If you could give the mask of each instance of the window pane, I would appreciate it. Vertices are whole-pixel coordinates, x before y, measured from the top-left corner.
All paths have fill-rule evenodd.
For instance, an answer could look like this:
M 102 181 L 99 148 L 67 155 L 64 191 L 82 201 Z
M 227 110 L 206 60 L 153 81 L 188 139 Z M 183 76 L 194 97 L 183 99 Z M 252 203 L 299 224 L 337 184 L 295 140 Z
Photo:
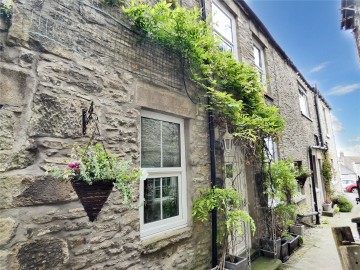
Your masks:
M 144 182 L 144 223 L 147 223 L 159 220 L 161 219 L 161 201 L 160 178 L 149 178 L 151 179 L 146 179 Z
M 223 40 L 222 39 L 219 45 L 219 47 L 220 51 L 225 52 L 231 52 L 233 51 L 233 47 L 228 44 Z
M 212 12 L 213 18 L 214 28 L 216 31 L 230 42 L 233 43 L 232 30 L 231 18 L 229 17 L 221 10 L 215 5 L 213 3 L 212 8 Z
M 300 104 L 301 111 L 304 115 L 309 116 L 308 106 L 307 101 L 307 97 L 305 93 L 301 90 L 299 90 Z
M 163 219 L 169 218 L 172 217 L 179 215 L 178 200 L 178 178 L 176 177 L 165 177 L 167 178 L 162 178 L 162 191 L 163 189 L 162 195 L 163 195 L 162 199 L 163 215 Z
M 142 117 L 141 122 L 141 165 L 143 168 L 156 167 L 161 167 L 161 121 Z
M 163 178 L 149 178 L 144 181 L 144 224 L 172 217 L 179 215 L 179 208 L 178 181 L 178 177 L 167 177 Z
M 162 143 L 163 167 L 179 167 L 181 166 L 180 161 L 180 125 L 178 124 L 166 122 L 162 122 Z
M 255 45 L 254 48 L 254 61 L 257 66 L 259 67 L 263 66 L 261 64 L 261 58 L 260 51 Z

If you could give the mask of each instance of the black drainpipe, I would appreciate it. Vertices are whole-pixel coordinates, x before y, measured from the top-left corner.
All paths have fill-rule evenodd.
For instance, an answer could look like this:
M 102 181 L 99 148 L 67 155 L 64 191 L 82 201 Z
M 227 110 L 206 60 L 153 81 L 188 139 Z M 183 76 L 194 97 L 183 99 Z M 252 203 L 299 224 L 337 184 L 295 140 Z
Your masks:
M 216 179 L 215 158 L 215 142 L 214 121 L 213 123 L 214 117 L 212 109 L 208 109 L 209 136 L 210 154 L 210 166 L 211 186 L 213 189 L 216 185 Z M 212 228 L 212 267 L 216 266 L 218 262 L 217 249 L 217 245 L 216 241 L 217 237 L 217 210 L 215 209 L 211 212 Z M 206 9 L 205 0 L 201 0 L 202 14 L 202 19 L 206 22 Z M 211 101 L 209 96 L 207 102 L 210 108 Z
M 320 219 L 318 205 L 316 191 L 315 180 L 314 171 L 314 167 L 313 160 L 312 149 L 310 145 L 309 150 L 309 155 L 310 165 L 311 175 L 312 187 L 314 203 L 314 209 L 317 213 L 315 217 L 316 217 L 316 224 L 319 225 L 320 223 Z
M 316 115 L 317 119 L 318 127 L 319 136 L 320 136 L 321 147 L 324 147 L 325 145 L 323 136 L 322 131 L 320 119 L 320 115 L 319 111 L 318 100 L 319 92 L 316 86 L 313 88 L 315 95 L 314 99 Z
M 313 89 L 315 94 L 314 97 L 315 109 L 316 113 L 318 130 L 320 139 L 321 148 L 325 147 L 325 144 L 323 136 L 320 118 L 320 115 L 318 101 L 319 91 L 316 86 Z M 316 224 L 319 225 L 320 223 L 320 218 L 319 213 L 317 199 L 315 183 L 315 177 L 313 172 L 312 174 L 312 185 L 314 201 L 314 207 L 316 212 L 318 212 L 316 216 Z M 314 171 L 314 167 L 311 146 L 310 148 L 310 168 L 312 172 Z

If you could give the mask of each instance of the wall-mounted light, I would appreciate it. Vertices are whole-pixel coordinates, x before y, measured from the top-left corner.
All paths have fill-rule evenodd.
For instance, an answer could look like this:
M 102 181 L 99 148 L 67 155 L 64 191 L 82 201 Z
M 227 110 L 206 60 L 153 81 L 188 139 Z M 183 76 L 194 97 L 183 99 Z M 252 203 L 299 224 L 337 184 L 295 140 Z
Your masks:
M 222 146 L 224 151 L 226 152 L 230 152 L 232 150 L 233 146 L 233 142 L 234 138 L 233 135 L 230 134 L 226 128 L 226 133 L 224 135 L 222 139 Z

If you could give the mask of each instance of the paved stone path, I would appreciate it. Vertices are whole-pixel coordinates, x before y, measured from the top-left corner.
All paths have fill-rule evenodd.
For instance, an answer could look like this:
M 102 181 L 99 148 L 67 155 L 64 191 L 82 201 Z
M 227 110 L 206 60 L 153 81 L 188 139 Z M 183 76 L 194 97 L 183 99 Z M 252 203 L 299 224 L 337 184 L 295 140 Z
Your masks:
M 342 270 L 341 263 L 336 248 L 331 229 L 331 227 L 350 226 L 355 239 L 358 238 L 358 233 L 356 228 L 356 224 L 351 222 L 351 218 L 356 217 L 360 217 L 360 206 L 355 203 L 351 213 L 338 213 L 333 217 L 325 217 L 321 216 L 320 220 L 322 224 L 317 226 L 316 228 L 306 228 L 304 239 L 304 245 L 291 256 L 287 262 L 283 263 L 281 269 L 302 270 Z M 346 195 L 351 202 L 355 202 L 355 194 L 346 193 Z

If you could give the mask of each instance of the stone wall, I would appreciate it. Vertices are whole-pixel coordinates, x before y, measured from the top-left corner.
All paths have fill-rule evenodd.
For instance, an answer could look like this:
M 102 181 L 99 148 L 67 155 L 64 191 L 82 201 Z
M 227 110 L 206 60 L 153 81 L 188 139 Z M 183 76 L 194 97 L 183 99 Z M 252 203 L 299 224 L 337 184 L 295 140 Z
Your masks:
M 309 85 L 299 71 L 264 28 L 250 12 L 239 12 L 239 8 L 230 1 L 225 1 L 226 5 L 237 14 L 237 35 L 239 39 L 238 47 L 239 59 L 254 66 L 253 44 L 255 43 L 263 45 L 267 78 L 268 82 L 267 86 L 266 99 L 269 104 L 277 106 L 286 124 L 285 129 L 278 143 L 279 159 L 291 159 L 295 161 L 300 161 L 305 168 L 310 169 L 309 147 L 316 146 L 315 135 L 320 138 L 320 134 L 315 103 L 317 97 L 319 105 L 320 123 L 323 129 L 325 129 L 325 120 L 323 114 L 324 107 L 328 118 L 328 134 L 324 135 L 329 147 L 328 153 L 333 161 L 336 178 L 337 172 L 336 166 L 337 162 L 336 147 L 329 114 L 330 108 L 324 99 L 316 96 L 316 89 Z M 253 168 L 248 168 L 250 171 L 246 180 L 252 182 L 248 186 L 250 213 L 255 219 L 257 226 L 257 232 L 253 240 L 253 246 L 259 245 L 257 239 L 263 236 L 266 231 L 264 217 L 267 210 L 260 207 L 261 200 L 258 190 L 262 183 L 260 178 L 257 182 L 257 176 L 252 173 Z M 299 207 L 299 211 L 314 211 L 314 204 L 311 178 L 308 178 L 303 188 L 299 190 L 299 194 L 294 198 Z M 303 88 L 306 93 L 309 111 L 309 116 L 306 116 L 301 112 L 299 98 L 299 85 Z M 322 189 L 321 180 L 319 176 L 320 168 L 315 168 L 316 181 L 319 181 L 317 194 L 318 198 L 319 209 L 321 209 L 322 197 Z M 316 154 L 316 158 L 323 158 L 323 149 Z M 241 6 L 247 11 L 246 3 Z
M 0 269 L 208 269 L 210 262 L 210 234 L 208 228 L 191 222 L 191 203 L 199 187 L 209 185 L 209 167 L 206 111 L 190 101 L 183 87 L 183 76 L 179 68 L 179 60 L 170 52 L 144 41 L 128 27 L 118 11 L 98 5 L 98 1 L 88 2 L 66 1 L 20 1 L 15 1 L 12 25 L 1 23 L 0 40 L 0 166 Z M 81 135 L 81 108 L 87 108 L 94 100 L 94 109 L 99 121 L 101 136 L 95 138 L 104 140 L 107 150 L 139 166 L 139 145 L 140 115 L 143 108 L 177 116 L 185 119 L 186 146 L 187 154 L 188 226 L 164 235 L 145 240 L 140 239 L 138 209 L 128 209 L 123 206 L 117 192 L 113 191 L 94 224 L 89 221 L 70 184 L 59 182 L 44 173 L 43 166 L 49 163 L 62 164 L 74 142 L 87 143 L 91 132 L 91 125 L 86 136 Z M 191 95 L 195 88 L 189 83 L 187 89 Z
M 57 1 L 17 0 L 14 6 L 12 25 L 0 24 L 0 167 L 0 241 L 0 269 L 209 269 L 211 255 L 210 250 L 210 224 L 193 224 L 190 213 L 193 200 L 200 186 L 209 186 L 208 128 L 206 111 L 187 97 L 198 93 L 191 83 L 183 80 L 180 61 L 174 54 L 144 40 L 131 30 L 117 9 L 99 5 L 99 1 Z M 48 163 L 62 163 L 74 142 L 86 143 L 90 137 L 81 135 L 81 110 L 88 107 L 92 100 L 100 123 L 101 137 L 109 151 L 138 165 L 140 154 L 139 143 L 140 120 L 141 110 L 145 109 L 179 117 L 185 119 L 186 155 L 187 160 L 188 226 L 148 239 L 140 239 L 138 209 L 127 209 L 121 205 L 119 195 L 113 191 L 95 223 L 89 222 L 83 209 L 69 184 L 61 183 L 44 174 L 43 166 Z M 309 166 L 308 149 L 314 142 L 314 135 L 319 135 L 315 110 L 313 89 L 307 84 L 290 61 L 261 29 L 252 16 L 233 1 L 225 0 L 228 6 L 236 16 L 239 59 L 253 65 L 253 40 L 264 44 L 268 80 L 267 103 L 277 105 L 287 124 L 284 134 L 278 144 L 280 158 L 291 158 L 302 163 L 305 167 Z M 258 189 L 261 183 L 254 172 L 254 165 L 246 161 L 246 173 L 241 173 L 240 186 L 248 188 L 249 211 L 255 220 L 258 230 L 252 243 L 256 247 L 265 230 L 265 221 L 259 202 Z M 303 116 L 300 110 L 298 84 L 307 91 L 310 117 Z M 313 204 L 310 183 L 308 179 L 299 202 L 311 209 Z M 217 151 L 217 175 L 221 175 L 221 151 Z M 188 7 L 199 4 L 193 1 L 184 1 L 180 4 Z M 211 2 L 206 1 L 206 9 L 210 14 Z

